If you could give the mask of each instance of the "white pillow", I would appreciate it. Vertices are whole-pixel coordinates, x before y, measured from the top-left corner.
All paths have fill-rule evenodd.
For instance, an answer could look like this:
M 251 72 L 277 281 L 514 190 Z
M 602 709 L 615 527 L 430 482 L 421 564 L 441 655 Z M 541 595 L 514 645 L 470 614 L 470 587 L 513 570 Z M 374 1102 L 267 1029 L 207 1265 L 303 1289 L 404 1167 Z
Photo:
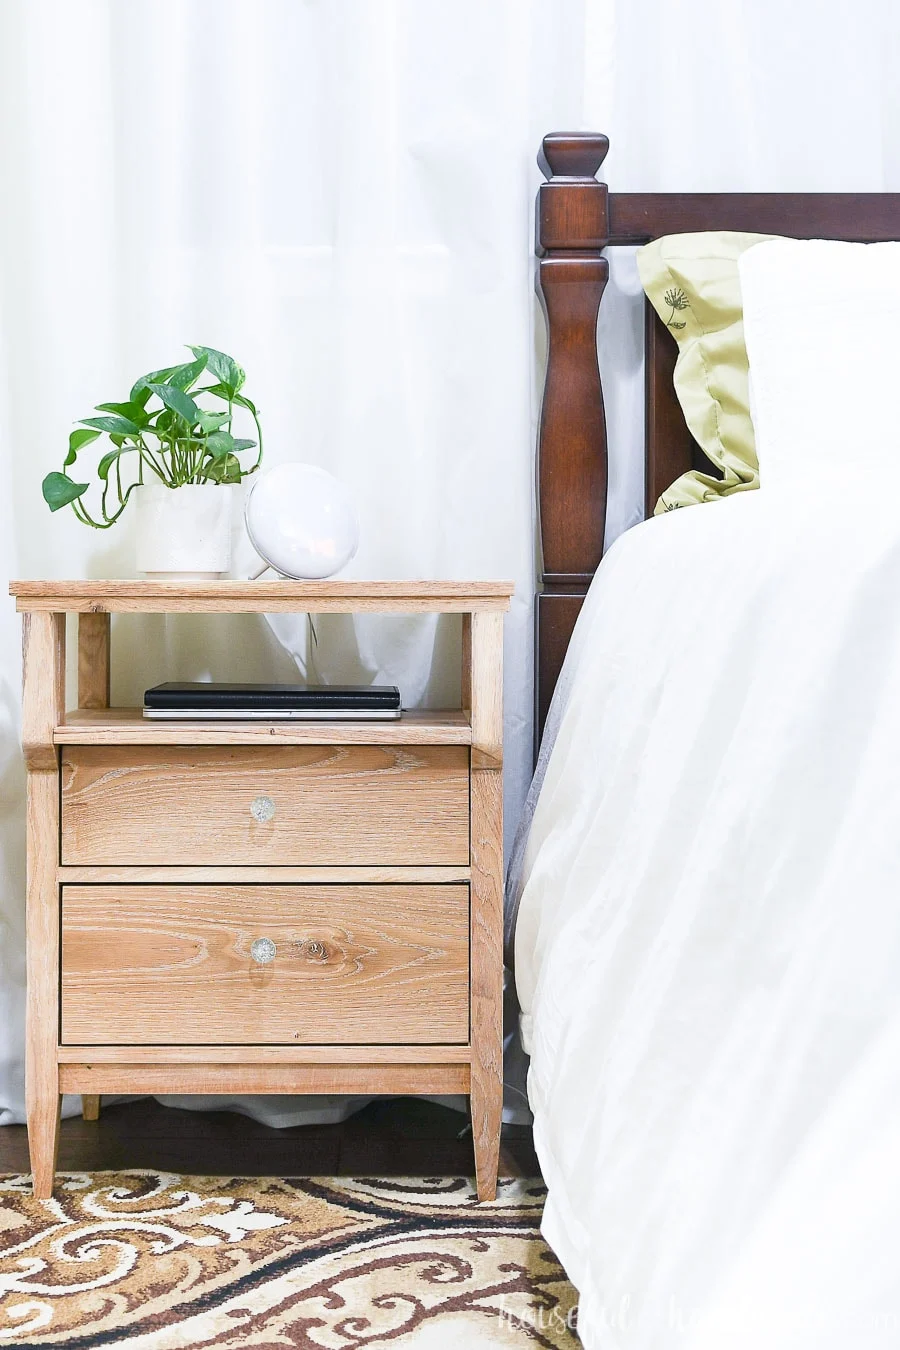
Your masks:
M 895 393 L 900 382 L 900 243 L 860 244 L 833 241 L 777 239 L 761 243 L 741 255 L 739 262 L 746 340 L 752 389 L 752 411 L 760 468 L 760 487 L 809 492 L 821 485 L 859 480 L 861 475 L 880 475 L 880 485 L 872 483 L 873 490 L 892 490 L 900 444 L 900 414 Z

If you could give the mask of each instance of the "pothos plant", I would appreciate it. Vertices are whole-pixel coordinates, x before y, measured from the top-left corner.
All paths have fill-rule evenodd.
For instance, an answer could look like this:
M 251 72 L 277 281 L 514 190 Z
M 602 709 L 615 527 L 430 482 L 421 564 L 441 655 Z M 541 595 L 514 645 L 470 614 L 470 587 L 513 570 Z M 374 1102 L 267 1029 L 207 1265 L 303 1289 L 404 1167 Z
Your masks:
M 262 435 L 256 405 L 241 392 L 246 373 L 231 357 L 213 347 L 189 346 L 195 360 L 145 374 L 133 385 L 127 401 L 96 404 L 97 417 L 85 418 L 71 434 L 62 472 L 50 472 L 43 481 L 42 492 L 51 512 L 70 504 L 80 521 L 97 529 L 110 528 L 122 514 L 134 489 L 144 482 L 158 480 L 173 489 L 188 484 L 233 484 L 257 470 L 262 459 Z M 101 485 L 98 518 L 90 512 L 83 498 L 91 483 L 75 481 L 67 472 L 87 447 L 105 435 L 113 447 L 100 457 L 96 470 Z M 237 408 L 247 411 L 255 424 L 258 440 L 233 436 L 233 420 Z M 248 467 L 244 456 L 255 449 L 256 453 Z

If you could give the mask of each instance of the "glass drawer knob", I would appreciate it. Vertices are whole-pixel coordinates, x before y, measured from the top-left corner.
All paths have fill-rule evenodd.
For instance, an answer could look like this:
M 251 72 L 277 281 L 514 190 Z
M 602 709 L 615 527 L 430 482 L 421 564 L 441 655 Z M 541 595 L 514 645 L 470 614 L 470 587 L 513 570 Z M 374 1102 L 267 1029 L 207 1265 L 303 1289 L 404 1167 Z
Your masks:
M 274 818 L 276 811 L 275 803 L 269 796 L 263 795 L 259 795 L 253 799 L 250 808 L 251 814 L 258 823 L 266 823 L 270 821 Z
M 250 950 L 251 957 L 258 964 L 265 965 L 275 960 L 277 950 L 275 942 L 267 937 L 262 937 L 253 941 Z

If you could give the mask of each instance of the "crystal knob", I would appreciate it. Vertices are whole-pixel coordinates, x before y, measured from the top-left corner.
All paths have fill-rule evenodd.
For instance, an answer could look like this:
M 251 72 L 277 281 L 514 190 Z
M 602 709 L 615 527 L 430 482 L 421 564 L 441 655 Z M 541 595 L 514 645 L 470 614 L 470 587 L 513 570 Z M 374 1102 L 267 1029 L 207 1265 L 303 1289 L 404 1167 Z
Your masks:
M 252 817 L 259 823 L 266 823 L 270 821 L 274 818 L 276 811 L 275 803 L 271 797 L 264 795 L 259 795 L 252 800 L 250 810 Z
M 253 941 L 250 948 L 251 957 L 257 964 L 264 965 L 274 961 L 277 951 L 275 942 L 267 937 L 262 937 Z

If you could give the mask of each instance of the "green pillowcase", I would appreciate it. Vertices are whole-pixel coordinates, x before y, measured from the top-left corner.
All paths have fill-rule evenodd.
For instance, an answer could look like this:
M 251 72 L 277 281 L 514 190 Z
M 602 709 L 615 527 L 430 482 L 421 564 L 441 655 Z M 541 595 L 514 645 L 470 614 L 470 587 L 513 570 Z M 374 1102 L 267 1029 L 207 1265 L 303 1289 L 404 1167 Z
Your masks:
M 674 378 L 675 389 L 689 429 L 709 460 L 723 471 L 723 480 L 695 469 L 684 474 L 661 495 L 654 514 L 678 507 L 719 499 L 732 493 L 759 487 L 759 471 L 749 404 L 748 360 L 744 340 L 738 261 L 743 251 L 773 236 L 733 232 L 701 232 L 661 237 L 637 251 L 639 275 L 648 299 L 679 345 Z

